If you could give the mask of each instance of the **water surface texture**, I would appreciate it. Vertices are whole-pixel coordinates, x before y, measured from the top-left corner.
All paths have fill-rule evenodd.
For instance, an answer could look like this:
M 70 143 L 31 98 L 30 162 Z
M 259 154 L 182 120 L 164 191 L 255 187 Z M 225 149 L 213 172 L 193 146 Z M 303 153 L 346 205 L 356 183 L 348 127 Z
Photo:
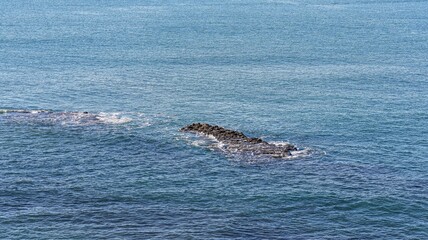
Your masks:
M 1 0 L 0 9 L 0 239 L 428 239 L 428 1 L 358 0 L 331 1 L 327 0 L 258 0 L 206 1 L 186 0 L 144 1 L 46 0 Z M 308 154 L 290 159 L 270 159 L 226 154 L 209 146 L 206 139 L 177 131 L 192 122 L 216 124 L 279 144 L 289 142 Z

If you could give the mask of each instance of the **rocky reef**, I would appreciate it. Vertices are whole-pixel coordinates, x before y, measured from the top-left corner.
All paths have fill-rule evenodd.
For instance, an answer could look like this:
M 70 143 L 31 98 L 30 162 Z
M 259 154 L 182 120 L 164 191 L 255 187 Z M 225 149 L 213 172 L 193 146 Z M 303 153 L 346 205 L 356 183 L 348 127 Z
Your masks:
M 260 138 L 254 138 L 248 137 L 241 132 L 224 128 L 220 126 L 207 124 L 208 123 L 194 123 L 184 127 L 179 130 L 183 132 L 188 132 L 200 134 L 213 137 L 222 144 L 222 148 L 230 152 L 235 152 L 248 153 L 252 155 L 264 155 L 276 158 L 286 158 L 292 155 L 292 151 L 296 151 L 297 149 L 294 145 L 290 144 L 278 144 L 270 143 L 265 141 Z

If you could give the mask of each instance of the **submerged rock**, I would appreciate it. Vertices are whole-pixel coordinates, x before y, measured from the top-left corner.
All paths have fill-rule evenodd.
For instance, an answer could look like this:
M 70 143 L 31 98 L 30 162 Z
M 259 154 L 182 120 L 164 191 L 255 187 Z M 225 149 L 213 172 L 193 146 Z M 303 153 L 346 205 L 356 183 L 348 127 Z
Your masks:
M 228 129 L 216 125 L 212 125 L 205 123 L 194 123 L 180 129 L 180 131 L 187 132 L 197 133 L 205 135 L 214 137 L 215 139 L 223 144 L 223 148 L 230 152 L 238 152 L 249 153 L 255 155 L 266 155 L 271 157 L 280 158 L 284 158 L 288 157 L 292 155 L 291 151 L 296 151 L 297 149 L 294 145 L 290 144 L 280 144 L 280 145 L 267 142 L 259 138 L 252 138 L 248 137 L 241 132 Z

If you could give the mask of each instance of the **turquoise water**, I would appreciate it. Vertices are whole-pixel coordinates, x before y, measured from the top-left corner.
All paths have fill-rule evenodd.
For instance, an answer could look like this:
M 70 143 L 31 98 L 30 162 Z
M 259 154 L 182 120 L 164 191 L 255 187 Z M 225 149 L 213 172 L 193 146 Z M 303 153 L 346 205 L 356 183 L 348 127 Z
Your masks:
M 304 0 L 162 1 L 57 1 L 51 0 L 19 1 L 5 0 L 0 2 L 0 225 L 1 239 L 349 239 L 428 239 L 428 1 L 353 0 L 343 1 Z M 290 142 L 309 153 L 291 159 L 267 159 L 225 154 L 199 143 L 205 139 L 182 134 L 180 128 L 193 122 L 206 122 L 241 131 L 248 135 L 276 142 Z

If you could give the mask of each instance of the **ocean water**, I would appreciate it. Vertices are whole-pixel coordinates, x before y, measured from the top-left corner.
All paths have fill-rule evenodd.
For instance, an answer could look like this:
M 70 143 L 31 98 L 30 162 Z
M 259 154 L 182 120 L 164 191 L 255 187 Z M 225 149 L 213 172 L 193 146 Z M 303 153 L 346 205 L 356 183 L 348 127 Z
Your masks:
M 161 1 L 53 0 L 1 0 L 0 8 L 0 239 L 428 239 L 428 1 L 362 0 L 235 0 L 227 1 L 165 0 Z M 226 154 L 203 143 L 206 139 L 179 132 L 179 128 L 194 122 L 206 122 L 241 131 L 248 135 L 279 143 L 290 142 L 306 153 L 291 159 L 270 159 Z

